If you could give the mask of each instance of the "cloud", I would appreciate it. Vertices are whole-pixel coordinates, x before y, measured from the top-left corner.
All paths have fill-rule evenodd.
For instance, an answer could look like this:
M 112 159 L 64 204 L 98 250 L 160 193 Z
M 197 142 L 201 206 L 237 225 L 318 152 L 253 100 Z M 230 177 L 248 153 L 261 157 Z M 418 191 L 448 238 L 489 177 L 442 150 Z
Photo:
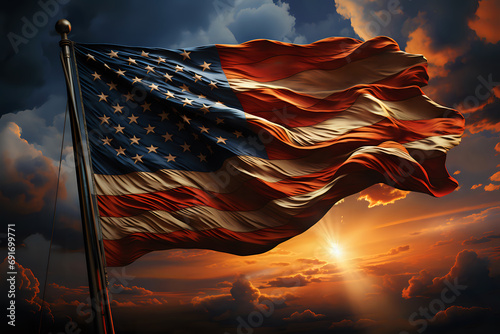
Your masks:
M 418 297 L 431 297 L 440 293 L 451 284 L 462 286 L 462 290 L 473 291 L 486 291 L 492 288 L 495 284 L 493 279 L 489 275 L 489 262 L 487 258 L 479 258 L 475 251 L 464 250 L 457 254 L 455 263 L 448 273 L 444 276 L 440 277 L 434 277 L 428 272 L 423 270 L 418 274 L 409 279 L 409 285 L 402 292 L 403 298 L 408 299 Z
M 301 274 L 298 274 L 294 276 L 282 277 L 278 277 L 269 281 L 266 283 L 267 287 L 297 287 L 304 286 L 314 281 Z
M 436 46 L 431 38 L 428 29 L 426 28 L 427 23 L 422 14 L 417 20 L 420 21 L 420 26 L 410 33 L 405 51 L 410 53 L 423 54 L 428 59 L 428 70 L 430 78 L 445 77 L 450 72 L 446 65 L 455 61 L 459 55 L 462 55 L 467 49 L 469 45 L 465 44 L 458 46 Z
M 470 332 L 470 328 L 474 328 L 474 332 L 479 333 L 491 333 L 496 331 L 498 323 L 495 314 L 491 309 L 477 306 L 467 307 L 453 305 L 444 310 L 437 312 L 429 322 L 428 331 L 432 333 L 466 333 L 461 329 L 466 329 L 466 332 Z
M 459 170 L 458 170 L 454 172 L 453 175 L 458 175 L 462 172 Z
M 376 206 L 383 205 L 383 206 L 394 203 L 395 201 L 406 198 L 406 196 L 411 192 L 399 190 L 384 184 L 377 184 L 366 189 L 360 192 L 358 200 L 366 200 L 369 204 L 369 208 Z
M 302 312 L 297 311 L 291 314 L 289 317 L 283 318 L 283 320 L 291 322 L 304 322 L 315 321 L 323 318 L 326 316 L 323 314 L 317 314 L 310 310 L 311 309 L 307 309 Z
M 404 246 L 400 246 L 396 248 L 391 248 L 387 254 L 388 255 L 396 255 L 402 252 L 408 251 L 410 248 L 409 244 Z
M 491 182 L 492 181 L 500 182 L 500 172 L 496 172 L 498 173 L 493 174 L 490 178 Z
M 442 240 L 438 241 L 431 247 L 435 248 L 433 247 L 439 247 L 444 245 L 451 244 L 454 240 L 452 239 L 450 240 Z
M 500 142 L 496 144 L 494 148 L 496 152 L 499 152 L 500 154 Z
M 234 299 L 234 300 L 238 302 L 249 303 L 257 301 L 260 296 L 260 291 L 255 287 L 253 285 L 249 280 L 243 277 L 240 277 L 234 282 L 232 287 L 230 290 L 231 295 Z
M 344 320 L 337 322 L 332 323 L 330 327 L 330 329 L 347 331 L 348 332 L 353 331 L 351 332 L 356 332 L 360 330 L 365 330 L 370 328 L 376 326 L 377 322 L 371 319 L 361 319 L 354 321 L 353 321 L 349 319 L 344 319 Z
M 0 140 L 2 144 L 0 151 L 2 171 L 0 174 L 0 206 L 3 212 L 9 212 L 21 214 L 26 214 L 40 212 L 44 206 L 53 201 L 55 194 L 55 190 L 57 183 L 57 169 L 49 158 L 45 157 L 41 151 L 37 149 L 31 144 L 21 137 L 22 130 L 16 123 L 10 122 L 2 129 L 0 129 Z M 65 178 L 64 175 L 60 181 L 59 196 L 64 199 L 66 195 L 65 184 Z
M 500 189 L 500 185 L 495 185 L 491 183 L 487 185 L 484 188 L 485 191 L 494 191 Z
M 493 44 L 497 43 L 500 39 L 500 23 L 497 16 L 500 11 L 500 3 L 495 0 L 480 0 L 478 8 L 473 19 L 469 20 L 469 27 L 476 32 L 477 36 L 484 39 L 488 42 Z
M 361 267 L 367 274 L 377 276 L 384 276 L 388 274 L 400 274 L 405 272 L 407 266 L 404 262 L 394 261 L 380 264 L 372 265 L 365 265 Z
M 474 190 L 479 188 L 482 187 L 482 184 L 476 184 L 470 187 L 472 188 L 470 189 Z
M 463 241 L 462 244 L 463 245 L 473 245 L 477 244 L 486 243 L 492 241 L 492 239 L 498 239 L 500 238 L 500 234 L 489 234 L 491 235 L 480 237 L 481 238 L 476 238 L 472 236 L 468 239 Z
M 328 262 L 320 260 L 316 259 L 313 259 L 301 258 L 296 260 L 298 262 L 310 265 L 323 265 L 327 263 Z

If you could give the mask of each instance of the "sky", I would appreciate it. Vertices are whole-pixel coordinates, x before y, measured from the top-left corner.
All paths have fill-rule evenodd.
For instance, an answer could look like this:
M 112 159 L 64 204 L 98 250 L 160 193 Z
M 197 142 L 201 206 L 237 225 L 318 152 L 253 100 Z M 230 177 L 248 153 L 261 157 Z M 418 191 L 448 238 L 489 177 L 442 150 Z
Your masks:
M 0 111 L 0 205 L 1 214 L 0 305 L 7 308 L 7 224 L 15 224 L 17 275 L 16 315 L 17 327 L 12 331 L 3 315 L 1 327 L 14 332 L 36 332 L 41 317 L 42 333 L 91 333 L 86 274 L 71 138 L 65 119 L 66 95 L 58 48 L 59 37 L 52 28 L 60 17 L 72 21 L 71 40 L 84 43 L 107 43 L 137 46 L 179 48 L 218 43 L 241 43 L 258 37 L 302 44 L 333 36 L 368 39 L 381 35 L 392 37 L 405 51 L 426 56 L 430 80 L 424 91 L 433 101 L 460 110 L 467 121 L 462 143 L 448 153 L 447 168 L 460 185 L 453 193 L 441 198 L 376 185 L 337 203 L 313 228 L 263 254 L 243 257 L 204 250 L 174 250 L 151 253 L 124 268 L 109 268 L 111 303 L 116 333 L 394 333 L 489 333 L 500 324 L 500 61 L 500 1 L 364 0 L 290 0 L 140 1 L 22 0 L 5 3 L 0 16 L 1 42 L 0 89 L 3 101 Z M 60 178 L 57 186 L 60 154 Z

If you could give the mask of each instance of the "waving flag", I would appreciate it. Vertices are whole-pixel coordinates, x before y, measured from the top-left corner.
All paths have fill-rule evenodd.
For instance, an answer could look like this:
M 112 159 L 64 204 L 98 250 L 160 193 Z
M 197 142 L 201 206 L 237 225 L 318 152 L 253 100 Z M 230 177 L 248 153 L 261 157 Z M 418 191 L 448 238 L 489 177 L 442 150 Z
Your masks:
M 442 196 L 454 190 L 457 184 L 447 172 L 444 164 L 446 152 L 459 143 L 464 125 L 464 118 L 456 111 L 439 105 L 425 96 L 419 87 L 427 84 L 426 60 L 423 56 L 403 53 L 392 39 L 381 37 L 364 42 L 347 38 L 330 38 L 307 45 L 298 45 L 266 40 L 257 40 L 237 45 L 216 45 L 176 50 L 100 45 L 76 44 L 75 51 L 80 80 L 95 183 L 107 262 L 109 266 L 127 265 L 150 251 L 175 248 L 202 248 L 242 255 L 261 253 L 306 230 L 320 220 L 336 201 L 374 184 L 382 182 L 401 189 Z

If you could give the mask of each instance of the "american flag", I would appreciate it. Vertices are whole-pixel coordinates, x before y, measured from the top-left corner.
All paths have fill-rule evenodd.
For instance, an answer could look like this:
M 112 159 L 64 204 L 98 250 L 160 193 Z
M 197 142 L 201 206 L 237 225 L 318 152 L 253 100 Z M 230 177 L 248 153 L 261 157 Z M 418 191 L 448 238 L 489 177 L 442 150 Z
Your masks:
M 256 40 L 238 45 L 215 45 L 176 50 L 75 43 L 75 50 L 102 232 L 108 266 L 123 266 L 151 251 L 175 248 L 201 248 L 241 255 L 262 253 L 310 228 L 339 200 L 374 184 L 383 182 L 397 188 L 442 196 L 454 190 L 458 183 L 448 174 L 444 163 L 447 151 L 459 143 L 464 127 L 464 119 L 458 112 L 433 102 L 419 89 L 428 82 L 426 58 L 403 52 L 391 38 L 379 37 L 365 42 L 348 38 L 328 38 L 305 46 L 266 40 Z

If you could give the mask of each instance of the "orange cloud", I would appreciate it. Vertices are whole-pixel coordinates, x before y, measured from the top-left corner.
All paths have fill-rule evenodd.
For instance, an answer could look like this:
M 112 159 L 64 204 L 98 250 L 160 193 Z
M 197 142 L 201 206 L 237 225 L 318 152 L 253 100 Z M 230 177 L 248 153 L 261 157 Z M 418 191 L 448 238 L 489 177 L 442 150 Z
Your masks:
M 491 183 L 487 185 L 484 188 L 485 191 L 494 191 L 500 189 L 500 185 L 495 185 Z
M 471 134 L 475 134 L 484 131 L 500 132 L 500 122 L 492 122 L 486 119 L 482 119 L 481 121 L 468 125 L 466 125 L 466 130 L 468 130 Z
M 52 201 L 57 182 L 57 168 L 53 165 L 52 160 L 44 156 L 42 152 L 29 143 L 21 137 L 22 130 L 16 123 L 10 122 L 7 127 L 0 132 L 0 142 L 2 142 L 2 148 L 0 148 L 0 154 L 1 158 L 0 162 L 3 166 L 3 174 L 0 178 L 1 185 L 0 198 L 0 207 L 7 211 L 13 211 L 22 214 L 26 214 L 38 212 L 46 205 L 48 200 Z M 60 181 L 59 190 L 59 197 L 63 199 L 66 198 L 65 175 L 63 174 Z
M 450 46 L 437 49 L 432 45 L 432 41 L 425 28 L 426 21 L 420 16 L 415 20 L 421 25 L 409 34 L 409 39 L 407 43 L 406 52 L 418 54 L 422 54 L 428 59 L 428 70 L 430 78 L 441 77 L 445 77 L 449 71 L 446 67 L 447 64 L 455 61 L 455 59 L 466 51 L 467 46 L 459 46 L 455 48 Z
M 500 142 L 496 144 L 494 150 L 495 148 L 495 151 L 499 152 L 500 154 Z
M 495 181 L 500 182 L 500 172 L 498 172 L 496 173 L 490 177 L 491 182 L 492 181 Z
M 493 44 L 497 43 L 500 39 L 500 22 L 498 18 L 500 14 L 500 3 L 495 0 L 479 0 L 479 6 L 476 12 L 476 17 L 468 22 L 471 29 L 475 31 L 479 38 L 484 38 L 488 42 Z
M 364 190 L 360 192 L 358 200 L 366 200 L 369 204 L 369 208 L 380 205 L 386 205 L 391 204 L 398 200 L 403 199 L 411 192 L 407 191 L 396 189 L 384 184 L 378 184 Z
M 462 172 L 458 170 L 454 172 L 453 175 L 458 175 Z
M 474 185 L 470 188 L 473 190 L 474 190 L 481 187 L 483 185 L 481 184 L 478 184 Z
M 293 322 L 301 322 L 312 321 L 323 318 L 326 316 L 323 314 L 317 314 L 310 310 L 311 309 L 307 309 L 300 313 L 297 311 L 291 314 L 290 317 L 285 318 L 282 320 Z

